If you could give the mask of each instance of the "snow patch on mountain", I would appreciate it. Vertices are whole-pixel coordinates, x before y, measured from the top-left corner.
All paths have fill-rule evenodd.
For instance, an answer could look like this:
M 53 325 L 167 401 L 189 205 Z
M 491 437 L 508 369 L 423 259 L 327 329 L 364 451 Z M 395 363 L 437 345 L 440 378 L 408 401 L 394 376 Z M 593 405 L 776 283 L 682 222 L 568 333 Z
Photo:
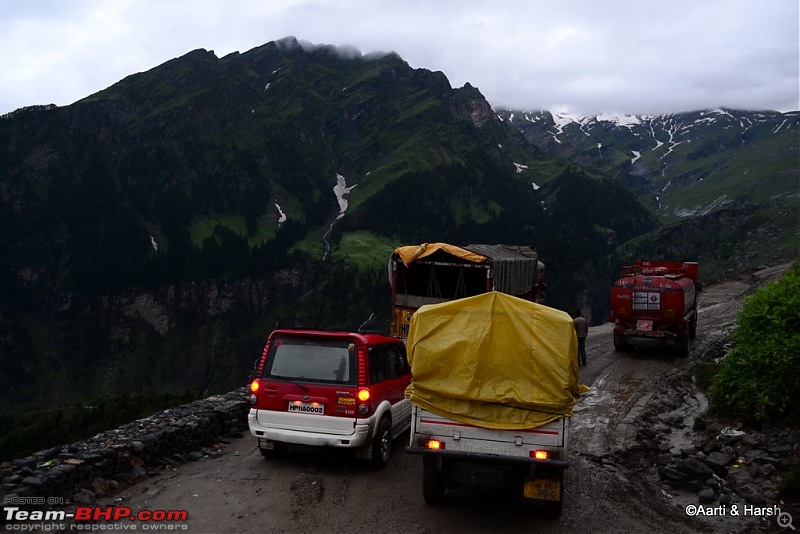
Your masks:
M 278 201 L 274 201 L 274 204 L 279 214 L 278 224 L 281 224 L 287 220 L 287 216 L 286 215 L 283 211 L 281 207 L 277 202 Z
M 704 207 L 696 206 L 692 209 L 676 209 L 674 212 L 675 215 L 682 218 L 692 217 L 706 215 L 710 213 L 719 207 L 724 206 L 727 202 L 727 195 L 723 194 Z
M 596 116 L 596 120 L 599 122 L 610 122 L 620 127 L 626 127 L 631 128 L 642 124 L 642 120 L 647 118 L 646 116 L 626 115 L 601 114 Z
M 346 178 L 342 175 L 337 173 L 336 175 L 337 183 L 333 189 L 335 195 L 340 209 L 337 219 L 339 219 L 344 216 L 348 206 L 348 200 L 349 192 L 359 184 L 348 187 L 346 183 Z
M 336 177 L 336 184 L 333 188 L 339 207 L 339 212 L 336 218 L 330 224 L 328 229 L 325 233 L 322 238 L 324 245 L 323 262 L 327 259 L 330 253 L 331 248 L 329 238 L 333 230 L 335 223 L 344 216 L 348 207 L 348 198 L 350 191 L 358 185 L 347 186 L 346 178 L 337 172 Z

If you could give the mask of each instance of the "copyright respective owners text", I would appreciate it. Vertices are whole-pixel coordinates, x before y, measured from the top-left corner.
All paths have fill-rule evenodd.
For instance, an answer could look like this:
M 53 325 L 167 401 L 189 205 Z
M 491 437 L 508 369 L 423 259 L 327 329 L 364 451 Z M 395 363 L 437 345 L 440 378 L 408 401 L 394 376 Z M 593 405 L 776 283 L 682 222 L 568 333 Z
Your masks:
M 64 499 L 57 497 L 15 497 L 4 499 L 3 506 L 0 512 L 0 532 L 45 532 L 110 531 L 132 530 L 137 531 L 187 531 L 188 512 L 184 510 L 135 510 L 126 506 L 78 506 L 68 510 L 53 508 L 67 504 Z
M 705 517 L 718 516 L 740 517 L 775 518 L 779 526 L 793 531 L 797 530 L 793 524 L 793 516 L 776 505 L 768 506 L 761 506 L 749 504 L 739 504 L 711 506 L 699 504 L 690 504 L 685 507 L 685 513 L 689 516 Z

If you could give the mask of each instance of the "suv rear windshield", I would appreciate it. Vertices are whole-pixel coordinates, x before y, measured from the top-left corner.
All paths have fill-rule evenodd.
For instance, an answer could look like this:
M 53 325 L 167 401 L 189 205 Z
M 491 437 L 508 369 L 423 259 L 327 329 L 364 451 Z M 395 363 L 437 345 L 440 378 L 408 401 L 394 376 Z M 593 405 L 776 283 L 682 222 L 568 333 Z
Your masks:
M 355 386 L 357 382 L 356 363 L 356 345 L 353 341 L 341 340 L 317 340 L 286 338 L 275 338 L 270 346 L 268 358 L 269 365 L 265 372 L 265 377 L 301 381 Z

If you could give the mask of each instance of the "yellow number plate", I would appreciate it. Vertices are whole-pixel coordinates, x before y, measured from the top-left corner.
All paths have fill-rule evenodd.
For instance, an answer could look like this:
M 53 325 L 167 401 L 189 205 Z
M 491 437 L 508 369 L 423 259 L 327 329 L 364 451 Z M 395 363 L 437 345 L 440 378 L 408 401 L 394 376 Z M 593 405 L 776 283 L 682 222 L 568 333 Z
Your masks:
M 561 491 L 560 482 L 556 480 L 546 479 L 535 479 L 524 482 L 524 497 L 526 498 L 559 501 L 561 497 Z

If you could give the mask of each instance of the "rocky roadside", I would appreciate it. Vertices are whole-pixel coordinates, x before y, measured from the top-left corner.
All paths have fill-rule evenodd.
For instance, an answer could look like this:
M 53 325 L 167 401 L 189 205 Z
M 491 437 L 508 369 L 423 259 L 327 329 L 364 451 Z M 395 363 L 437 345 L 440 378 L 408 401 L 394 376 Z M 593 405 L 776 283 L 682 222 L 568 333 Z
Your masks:
M 692 515 L 685 510 L 693 510 L 700 516 L 718 515 L 709 523 L 707 517 L 686 518 L 695 525 L 704 524 L 709 531 L 778 531 L 777 515 L 785 512 L 800 522 L 800 497 L 780 494 L 781 480 L 791 472 L 797 473 L 800 456 L 800 429 L 775 424 L 754 428 L 707 413 L 708 403 L 696 384 L 695 376 L 698 369 L 712 362 L 718 362 L 730 349 L 730 328 L 711 336 L 695 349 L 689 361 L 673 373 L 662 378 L 661 384 L 637 423 L 636 439 L 614 458 L 600 459 L 602 463 L 618 464 L 634 474 L 630 479 L 638 479 L 651 498 L 678 510 L 680 514 Z
M 70 502 L 92 505 L 98 499 L 112 495 L 120 488 L 152 475 L 158 470 L 222 454 L 221 449 L 233 437 L 239 437 L 246 429 L 246 416 L 249 406 L 245 388 L 156 413 L 151 416 L 96 435 L 88 440 L 39 451 L 27 457 L 0 463 L 0 500 L 4 505 L 23 504 L 64 504 Z

